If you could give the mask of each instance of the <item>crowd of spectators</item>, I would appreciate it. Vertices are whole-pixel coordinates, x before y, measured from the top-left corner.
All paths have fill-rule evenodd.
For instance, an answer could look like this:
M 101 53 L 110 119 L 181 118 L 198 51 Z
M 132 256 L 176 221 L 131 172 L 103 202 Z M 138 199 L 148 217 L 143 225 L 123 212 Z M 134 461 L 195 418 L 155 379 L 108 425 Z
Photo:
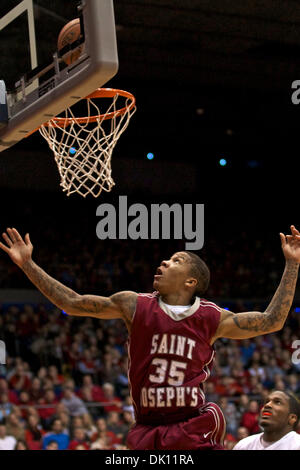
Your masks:
M 129 392 L 127 372 L 127 331 L 122 320 L 101 320 L 69 316 L 47 303 L 35 305 L 28 304 L 0 305 L 0 339 L 6 342 L 7 354 L 6 365 L 0 365 L 0 449 L 43 449 L 47 450 L 66 449 L 75 450 L 92 449 L 126 449 L 126 435 L 134 420 L 133 408 Z M 231 449 L 237 441 L 250 434 L 259 432 L 258 419 L 260 408 L 268 392 L 273 389 L 290 391 L 300 397 L 300 365 L 292 359 L 294 341 L 300 339 L 300 315 L 293 309 L 282 331 L 257 338 L 238 341 L 223 339 L 218 340 L 215 345 L 217 351 L 215 365 L 211 376 L 204 385 L 207 400 L 219 403 L 227 421 L 226 449 Z M 176 251 L 185 249 L 182 241 L 161 242 L 137 240 L 132 251 L 132 241 L 120 240 L 101 242 L 87 236 L 80 239 L 64 229 L 58 233 L 51 229 L 45 229 L 37 244 L 31 236 L 35 247 L 34 258 L 49 274 L 80 293 L 109 295 L 120 290 L 151 291 L 154 272 L 161 261 Z M 214 240 L 207 240 L 201 254 L 211 269 L 211 284 L 205 297 L 232 311 L 263 310 L 275 291 L 283 269 L 283 261 L 278 240 L 274 238 L 274 245 L 248 237 L 243 232 L 236 236 L 224 237 L 221 244 Z M 33 288 L 23 273 L 3 254 L 0 267 L 1 288 Z
M 127 368 L 126 330 L 122 320 L 108 321 L 99 321 L 89 318 L 77 321 L 56 309 L 47 310 L 43 305 L 36 306 L 10 306 L 6 311 L 0 311 L 0 337 L 4 340 L 7 350 L 6 365 L 0 365 L 0 411 L 1 435 L 15 438 L 0 442 L 0 449 L 2 445 L 14 446 L 20 441 L 30 449 L 56 447 L 51 436 L 55 433 L 59 449 L 75 449 L 77 440 L 80 446 L 87 448 L 122 448 L 125 444 L 126 434 L 133 421 L 133 409 L 129 394 Z
M 35 307 L 29 305 L 19 306 L 14 305 L 0 312 L 0 337 L 4 339 L 7 347 L 6 365 L 0 365 L 0 449 L 43 449 L 47 450 L 64 449 L 76 450 L 89 449 L 126 449 L 126 435 L 134 420 L 133 408 L 129 392 L 127 372 L 127 334 L 123 320 L 100 320 L 67 316 L 57 309 L 47 309 L 42 304 Z M 205 384 L 205 392 L 208 401 L 214 401 L 221 406 L 227 422 L 226 448 L 231 449 L 238 440 L 246 436 L 260 431 L 258 423 L 259 410 L 268 392 L 273 389 L 292 391 L 296 396 L 300 397 L 300 364 L 291 358 L 294 352 L 293 343 L 300 336 L 300 315 L 292 311 L 282 332 L 239 341 L 220 338 L 216 343 L 216 359 L 212 374 Z

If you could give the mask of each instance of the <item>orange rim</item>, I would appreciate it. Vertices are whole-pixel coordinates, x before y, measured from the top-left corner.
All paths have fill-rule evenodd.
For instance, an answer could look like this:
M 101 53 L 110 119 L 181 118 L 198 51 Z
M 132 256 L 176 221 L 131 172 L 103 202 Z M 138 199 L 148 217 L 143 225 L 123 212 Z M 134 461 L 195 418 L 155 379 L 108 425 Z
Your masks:
M 130 93 L 126 91 L 117 89 L 107 88 L 99 88 L 83 99 L 104 98 L 112 98 L 117 95 L 122 96 L 125 98 L 130 99 L 130 104 L 118 110 L 103 114 L 92 116 L 72 118 L 63 118 L 55 117 L 50 120 L 52 126 L 57 127 L 66 127 L 75 122 L 81 124 L 89 122 L 95 122 L 99 119 L 103 120 L 107 120 L 125 114 L 126 111 L 130 111 L 135 105 L 135 97 Z M 45 126 L 49 125 L 49 122 L 44 123 Z
M 100 98 L 112 98 L 118 95 L 131 100 L 130 104 L 118 110 L 103 114 L 88 117 L 70 118 L 60 118 L 56 117 L 43 124 L 45 126 L 49 126 L 49 122 L 51 121 L 51 125 L 54 127 L 59 127 L 63 128 L 68 126 L 75 121 L 77 123 L 83 124 L 89 122 L 94 122 L 99 119 L 106 120 L 122 115 L 128 110 L 129 111 L 135 107 L 135 97 L 129 92 L 123 90 L 108 88 L 99 88 L 83 99 Z M 38 130 L 42 127 L 40 126 L 35 129 L 27 134 L 25 137 L 28 137 Z

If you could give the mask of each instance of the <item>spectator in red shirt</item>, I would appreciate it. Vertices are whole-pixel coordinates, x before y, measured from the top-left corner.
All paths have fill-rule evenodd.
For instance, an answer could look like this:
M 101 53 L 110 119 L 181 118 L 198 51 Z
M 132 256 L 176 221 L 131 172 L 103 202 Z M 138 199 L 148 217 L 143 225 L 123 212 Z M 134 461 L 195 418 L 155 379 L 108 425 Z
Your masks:
M 226 376 L 220 375 L 219 378 L 218 376 L 214 382 L 215 388 L 215 393 L 216 393 L 220 396 L 227 396 L 227 378 Z M 221 372 L 220 373 L 221 375 Z
M 104 418 L 101 418 L 97 419 L 96 424 L 97 432 L 96 432 L 92 435 L 91 440 L 93 442 L 103 439 L 108 447 L 106 448 L 112 448 L 113 450 L 113 445 L 121 442 L 121 440 L 117 438 L 117 436 L 111 431 L 107 430 L 107 424 L 105 419 Z
M 92 399 L 87 401 L 101 402 L 104 398 L 104 393 L 102 389 L 99 385 L 94 384 L 91 375 L 86 375 L 83 377 L 82 386 L 78 392 L 78 396 L 85 401 L 86 401 L 83 395 L 88 396 Z
M 68 364 L 69 362 L 71 368 L 74 369 L 76 368 L 79 361 L 81 357 L 80 350 L 80 346 L 79 341 L 74 341 L 71 346 L 71 347 L 67 353 L 68 360 Z
M 89 349 L 85 349 L 77 365 L 78 370 L 79 370 L 82 375 L 89 374 L 95 374 L 97 369 L 96 364 Z
M 63 375 L 58 373 L 58 370 L 56 366 L 54 365 L 52 365 L 48 367 L 48 377 L 51 378 L 52 381 L 55 387 L 57 385 L 62 385 L 62 384 L 64 381 L 64 377 Z
M 42 439 L 45 432 L 42 427 L 39 423 L 39 418 L 31 414 L 28 418 L 27 430 L 26 428 L 25 433 L 25 439 L 26 443 L 28 446 L 29 450 L 40 450 L 42 447 Z
M 28 415 L 27 414 L 27 408 L 32 405 L 32 401 L 31 401 L 29 393 L 25 390 L 23 392 L 22 390 L 19 396 L 19 406 L 21 410 L 23 420 L 24 419 L 26 419 Z
M 249 402 L 248 411 L 245 412 L 242 417 L 240 425 L 245 427 L 249 430 L 249 434 L 255 434 L 261 431 L 258 423 L 259 415 L 259 406 L 256 400 L 250 400 Z
M 24 368 L 23 364 L 20 363 L 16 366 L 14 374 L 10 377 L 9 382 L 9 386 L 16 391 L 19 392 L 22 390 L 27 390 L 30 388 L 31 384 L 30 380 L 25 371 Z
M 239 396 L 243 393 L 243 385 L 248 382 L 247 381 L 248 379 L 242 366 L 241 363 L 237 363 L 237 365 L 232 367 L 231 370 L 231 375 L 234 380 L 234 381 L 231 386 L 231 387 L 234 391 L 234 395 Z
M 38 403 L 41 397 L 42 399 L 43 392 L 41 386 L 41 381 L 38 377 L 34 377 L 31 384 L 29 391 L 30 398 L 33 403 Z
M 232 373 L 231 373 L 230 377 L 224 377 L 223 383 L 225 387 L 225 396 L 229 396 L 227 397 L 233 396 L 237 396 L 243 392 L 243 390 L 236 379 Z
M 80 445 L 84 446 L 84 450 L 88 450 L 90 447 L 84 428 L 80 427 L 76 427 L 74 430 L 74 436 L 72 440 L 69 445 L 68 450 L 75 450 L 78 445 Z
M 14 390 L 10 390 L 8 384 L 8 383 L 5 378 L 0 378 L 0 394 L 1 396 L 4 392 L 5 393 L 8 395 L 8 400 L 10 403 L 17 404 L 18 402 L 18 398 L 17 394 Z
M 110 403 L 110 404 L 104 407 L 105 412 L 108 413 L 111 411 L 114 411 L 121 412 L 122 408 L 122 403 L 121 399 L 115 396 L 115 392 L 114 387 L 111 383 L 105 383 L 102 388 L 104 394 L 103 401 L 105 403 Z
M 78 444 L 75 448 L 74 450 L 87 450 L 84 445 L 80 444 Z
M 45 409 L 44 407 L 39 409 L 39 414 L 40 416 L 44 421 L 47 426 L 49 422 L 50 422 L 52 417 L 56 412 L 56 406 L 58 402 L 58 401 L 53 390 L 52 389 L 48 389 L 45 393 L 44 397 L 39 400 L 39 404 L 45 406 Z
M 18 318 L 16 327 L 18 332 L 18 336 L 22 339 L 24 338 L 28 338 L 32 336 L 34 332 L 36 327 L 29 317 L 29 316 L 26 312 L 22 312 L 19 316 Z
M 232 450 L 235 445 L 237 442 L 236 438 L 232 434 L 228 433 L 225 435 L 224 442 L 224 446 L 225 450 Z

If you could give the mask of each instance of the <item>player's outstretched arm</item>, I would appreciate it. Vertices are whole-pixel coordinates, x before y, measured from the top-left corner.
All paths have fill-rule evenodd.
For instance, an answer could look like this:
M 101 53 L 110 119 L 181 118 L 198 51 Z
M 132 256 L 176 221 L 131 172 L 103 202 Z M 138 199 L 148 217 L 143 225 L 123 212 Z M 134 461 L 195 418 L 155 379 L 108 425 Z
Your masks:
M 104 319 L 123 318 L 129 328 L 135 308 L 137 296 L 136 292 L 126 291 L 117 293 L 109 297 L 104 297 L 93 295 L 81 295 L 72 290 L 50 276 L 32 260 L 32 256 L 33 246 L 30 240 L 29 234 L 26 234 L 24 240 L 15 228 L 8 228 L 7 233 L 3 233 L 3 237 L 7 245 L 0 242 L 0 248 L 6 252 L 11 257 L 12 261 L 20 267 L 32 283 L 55 305 L 70 315 L 85 316 L 90 316 Z
M 215 335 L 211 342 L 212 344 L 217 338 L 224 337 L 234 339 L 240 339 L 249 338 L 277 331 L 282 329 L 291 307 L 294 297 L 298 274 L 300 259 L 300 232 L 293 226 L 291 226 L 291 235 L 280 234 L 282 250 L 284 254 L 286 262 L 284 271 L 279 285 L 270 303 L 264 312 L 253 312 L 235 313 L 222 309 L 220 322 Z

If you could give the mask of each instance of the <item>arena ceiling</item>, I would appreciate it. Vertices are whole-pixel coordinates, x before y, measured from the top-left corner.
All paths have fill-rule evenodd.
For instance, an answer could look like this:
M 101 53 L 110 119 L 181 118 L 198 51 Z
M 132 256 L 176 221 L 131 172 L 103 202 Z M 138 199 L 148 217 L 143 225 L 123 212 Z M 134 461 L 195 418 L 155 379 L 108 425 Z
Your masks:
M 288 143 L 297 146 L 300 121 L 300 108 L 291 104 L 291 83 L 300 77 L 300 3 L 293 0 L 252 0 L 248 1 L 222 0 L 124 0 L 115 2 L 120 68 L 116 81 L 125 82 L 128 88 L 132 84 L 144 87 L 143 107 L 149 114 L 151 124 L 157 122 L 156 132 L 169 126 L 170 133 L 183 133 L 187 143 L 197 131 L 201 143 L 209 145 L 219 142 L 218 152 L 229 147 L 232 134 L 237 142 L 245 144 L 246 149 L 237 151 L 237 158 L 241 158 L 241 154 L 249 153 L 246 158 L 251 159 L 258 148 L 267 147 L 263 150 L 264 158 L 270 158 L 283 145 L 285 150 Z M 192 113 L 199 110 L 201 114 L 187 120 L 188 112 Z M 177 110 L 184 109 L 185 115 L 178 113 L 178 123 L 173 109 Z M 160 112 L 165 118 L 156 119 Z
M 185 83 L 187 88 L 211 85 L 265 90 L 282 90 L 293 76 L 297 78 L 300 66 L 300 3 L 294 0 L 286 0 L 284 3 L 278 0 L 248 1 L 220 0 L 124 0 L 114 1 L 120 64 L 119 77 L 126 77 L 132 80 L 162 80 Z M 34 0 L 36 13 L 45 14 L 54 25 L 53 29 L 62 27 L 74 14 L 74 7 L 78 0 Z M 0 15 L 17 4 L 21 0 L 2 0 L 0 8 Z M 9 37 L 6 43 L 4 38 L 1 45 L 2 54 L 10 54 L 12 45 Z
M 132 77 L 145 78 L 145 71 L 149 79 L 181 80 L 186 82 L 186 86 L 216 85 L 264 90 L 284 88 L 289 81 L 293 71 L 300 72 L 300 4 L 292 0 L 284 2 L 271 0 L 240 2 L 232 0 L 154 0 L 123 0 L 115 3 L 115 12 L 118 29 L 118 41 L 120 53 L 120 72 Z

